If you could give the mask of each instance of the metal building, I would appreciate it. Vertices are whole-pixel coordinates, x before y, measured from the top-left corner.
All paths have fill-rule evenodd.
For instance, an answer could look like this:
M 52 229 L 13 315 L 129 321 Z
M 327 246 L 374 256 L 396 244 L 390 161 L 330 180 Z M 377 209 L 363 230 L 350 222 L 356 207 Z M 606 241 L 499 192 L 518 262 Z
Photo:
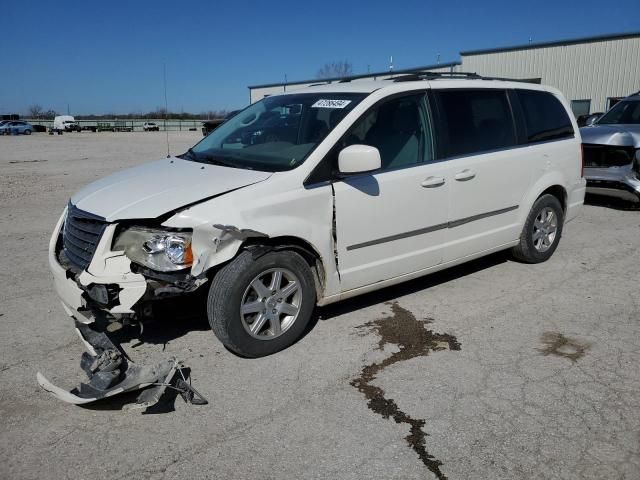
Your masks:
M 381 72 L 347 77 L 353 81 L 364 79 L 381 79 L 396 75 L 418 71 L 455 71 L 474 72 L 481 75 L 525 79 L 540 79 L 541 83 L 559 88 L 571 103 L 575 115 L 606 111 L 620 98 L 640 90 L 640 32 L 634 32 L 539 43 L 534 43 L 500 48 L 464 51 L 460 53 L 461 61 L 402 70 L 393 72 Z M 249 86 L 251 103 L 268 95 L 305 87 L 314 84 L 342 80 L 336 78 L 324 80 L 309 80 L 285 84 L 281 83 L 265 85 Z
M 575 116 L 595 112 L 602 112 L 608 109 L 620 98 L 640 90 L 640 32 L 593 37 L 492 49 L 461 52 L 462 70 L 489 76 L 500 76 L 516 78 L 541 78 L 541 83 L 559 88 L 571 103 Z

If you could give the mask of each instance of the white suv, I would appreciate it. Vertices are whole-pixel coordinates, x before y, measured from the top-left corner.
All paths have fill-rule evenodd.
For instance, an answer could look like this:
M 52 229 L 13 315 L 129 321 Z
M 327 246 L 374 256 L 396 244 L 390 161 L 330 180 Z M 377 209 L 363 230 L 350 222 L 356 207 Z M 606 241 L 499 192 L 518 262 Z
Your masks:
M 159 131 L 159 127 L 156 123 L 152 122 L 145 122 L 143 125 L 143 130 L 146 131 Z
M 454 78 L 425 74 L 374 82 L 362 81 L 317 86 L 266 98 L 234 116 L 184 154 L 122 171 L 93 183 L 73 196 L 55 228 L 50 246 L 50 263 L 58 292 L 68 313 L 79 321 L 135 319 L 159 298 L 199 291 L 207 293 L 208 318 L 215 334 L 229 349 L 251 358 L 273 353 L 295 343 L 308 325 L 314 308 L 431 273 L 500 250 L 511 249 L 515 258 L 532 263 L 546 261 L 557 248 L 565 223 L 578 215 L 584 196 L 579 131 L 565 99 L 557 90 L 539 85 L 477 78 Z

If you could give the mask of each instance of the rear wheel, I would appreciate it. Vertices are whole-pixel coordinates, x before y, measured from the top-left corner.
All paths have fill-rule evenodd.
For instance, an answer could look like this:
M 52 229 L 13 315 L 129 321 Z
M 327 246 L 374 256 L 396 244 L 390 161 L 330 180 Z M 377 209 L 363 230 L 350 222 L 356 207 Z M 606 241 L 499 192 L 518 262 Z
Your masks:
M 24 132 L 25 135 L 31 135 L 31 133 L 32 133 L 30 129 L 26 129 Z
M 213 279 L 209 292 L 207 308 L 209 322 L 215 335 L 230 350 L 247 357 L 259 357 L 271 354 L 286 348 L 298 340 L 308 326 L 316 301 L 314 278 L 308 264 L 299 254 L 289 251 L 270 252 L 254 260 L 250 251 L 245 251 L 220 270 Z
M 554 195 L 546 194 L 538 198 L 534 204 L 528 216 L 522 231 L 519 244 L 512 249 L 512 254 L 516 259 L 528 263 L 539 263 L 548 260 L 556 250 L 561 237 L 564 219 L 564 213 L 559 200 Z

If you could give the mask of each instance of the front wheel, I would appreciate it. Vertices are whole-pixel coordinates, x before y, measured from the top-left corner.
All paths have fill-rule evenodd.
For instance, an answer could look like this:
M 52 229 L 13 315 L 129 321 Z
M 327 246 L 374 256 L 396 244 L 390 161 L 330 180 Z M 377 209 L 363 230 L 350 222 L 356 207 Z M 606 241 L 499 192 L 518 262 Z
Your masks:
M 299 339 L 309 324 L 316 300 L 315 283 L 309 265 L 299 254 L 289 251 L 268 252 L 255 260 L 251 252 L 244 251 L 216 274 L 211 284 L 208 297 L 207 308 L 209 322 L 215 335 L 230 350 L 247 357 L 259 357 L 269 355 L 289 347 Z
M 26 129 L 24 132 L 25 135 L 31 135 L 31 133 L 32 133 L 30 129 Z
M 534 204 L 527 218 L 520 237 L 520 242 L 512 250 L 512 255 L 517 259 L 526 263 L 540 263 L 549 259 L 555 251 L 559 243 L 563 229 L 564 213 L 559 200 L 554 195 L 546 194 L 538 198 Z

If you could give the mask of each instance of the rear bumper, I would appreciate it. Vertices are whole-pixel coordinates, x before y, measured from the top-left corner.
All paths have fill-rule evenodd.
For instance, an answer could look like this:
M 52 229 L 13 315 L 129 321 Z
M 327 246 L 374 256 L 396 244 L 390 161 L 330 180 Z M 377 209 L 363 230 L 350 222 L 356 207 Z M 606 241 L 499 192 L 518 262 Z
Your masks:
M 582 210 L 583 206 L 586 189 L 586 182 L 583 178 L 569 193 L 567 200 L 567 207 L 565 215 L 565 222 L 569 222 L 578 216 Z

